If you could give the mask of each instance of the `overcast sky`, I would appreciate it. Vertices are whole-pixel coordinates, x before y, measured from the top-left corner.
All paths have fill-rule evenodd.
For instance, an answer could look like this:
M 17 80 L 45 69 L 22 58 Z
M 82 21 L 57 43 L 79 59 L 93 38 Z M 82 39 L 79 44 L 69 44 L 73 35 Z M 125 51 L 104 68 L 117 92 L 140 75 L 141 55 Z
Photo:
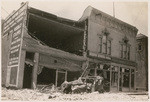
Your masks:
M 94 0 L 90 1 L 86 1 L 82 2 L 77 0 L 67 0 L 69 1 L 63 0 L 64 1 L 60 0 L 59 1 L 53 0 L 49 1 L 43 0 L 45 1 L 33 0 L 28 0 L 29 2 L 29 6 L 45 11 L 56 15 L 62 17 L 74 20 L 78 20 L 82 15 L 87 6 L 91 5 L 93 7 L 106 13 L 110 15 L 113 15 L 113 2 L 109 1 L 109 2 L 96 1 Z M 148 35 L 148 3 L 146 2 L 137 2 L 134 0 L 134 2 L 119 2 L 115 1 L 114 3 L 115 9 L 115 17 L 121 20 L 134 26 L 139 30 L 138 34 L 141 33 L 145 35 Z M 23 1 L 28 1 L 26 0 L 1 0 L 1 16 L 4 20 L 8 15 L 8 14 L 12 12 L 13 10 L 17 10 L 20 6 L 20 3 Z

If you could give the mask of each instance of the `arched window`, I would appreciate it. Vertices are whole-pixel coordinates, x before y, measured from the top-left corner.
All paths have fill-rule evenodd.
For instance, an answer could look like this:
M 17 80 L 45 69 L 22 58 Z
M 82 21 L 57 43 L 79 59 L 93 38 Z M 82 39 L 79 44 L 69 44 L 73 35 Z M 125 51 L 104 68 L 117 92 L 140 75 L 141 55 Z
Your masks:
M 127 42 L 129 41 L 127 37 L 125 36 L 120 43 L 120 58 L 126 59 L 130 60 L 130 44 Z
M 108 30 L 105 28 L 102 32 L 101 36 L 100 34 L 99 37 L 99 53 L 101 53 L 111 55 L 111 41 L 112 39 L 108 36 L 109 34 Z

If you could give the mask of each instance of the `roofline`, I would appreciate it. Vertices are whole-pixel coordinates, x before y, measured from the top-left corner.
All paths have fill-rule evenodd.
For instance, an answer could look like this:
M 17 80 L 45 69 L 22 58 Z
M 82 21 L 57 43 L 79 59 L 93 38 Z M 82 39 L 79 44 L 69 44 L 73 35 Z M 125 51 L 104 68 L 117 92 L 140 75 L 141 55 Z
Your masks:
M 92 8 L 94 9 L 103 14 L 105 14 L 103 15 L 111 18 L 119 22 L 131 27 L 138 31 L 138 29 L 134 26 L 127 23 L 117 18 L 113 17 L 113 16 L 99 10 L 93 7 Z

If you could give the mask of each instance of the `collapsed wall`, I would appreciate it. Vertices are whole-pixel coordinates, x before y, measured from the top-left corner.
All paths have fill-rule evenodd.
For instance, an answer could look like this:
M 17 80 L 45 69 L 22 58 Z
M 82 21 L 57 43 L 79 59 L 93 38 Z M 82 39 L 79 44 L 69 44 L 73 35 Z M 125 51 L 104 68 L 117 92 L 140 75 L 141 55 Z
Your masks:
M 74 21 L 69 20 L 57 17 L 57 16 L 40 11 L 33 8 L 29 8 L 28 17 L 28 21 L 27 26 L 28 32 L 31 36 L 35 36 L 37 38 L 45 44 L 49 46 L 50 47 L 58 49 L 72 53 L 79 55 L 82 55 L 83 45 L 83 38 L 84 26 L 84 22 L 77 23 Z

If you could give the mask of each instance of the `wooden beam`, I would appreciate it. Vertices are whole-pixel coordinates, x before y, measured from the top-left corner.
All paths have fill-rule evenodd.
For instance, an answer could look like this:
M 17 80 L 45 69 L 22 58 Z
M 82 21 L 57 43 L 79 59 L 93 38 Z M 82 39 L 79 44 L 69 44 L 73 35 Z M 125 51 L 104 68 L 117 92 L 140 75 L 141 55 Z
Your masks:
M 30 39 L 24 37 L 25 42 L 24 40 L 23 44 L 22 48 L 23 47 L 22 49 L 28 51 L 34 52 L 38 52 L 42 54 L 50 55 L 55 57 L 59 57 L 73 60 L 82 61 L 86 61 L 87 59 L 81 56 L 80 56 L 67 52 L 57 49 L 53 48 L 43 45 L 39 45 L 36 43 L 28 43 L 32 41 L 29 41 L 34 38 L 30 38 Z
M 71 67 L 67 66 L 64 66 L 52 64 L 48 64 L 39 62 L 39 65 L 44 66 L 48 68 L 58 69 L 56 68 L 63 69 L 69 71 L 80 71 L 83 70 L 77 67 L 69 66 Z
M 39 53 L 35 53 L 34 58 L 34 64 L 32 78 L 32 88 L 34 88 L 35 90 L 37 83 L 37 75 L 38 67 L 39 63 L 38 65 L 39 61 Z

